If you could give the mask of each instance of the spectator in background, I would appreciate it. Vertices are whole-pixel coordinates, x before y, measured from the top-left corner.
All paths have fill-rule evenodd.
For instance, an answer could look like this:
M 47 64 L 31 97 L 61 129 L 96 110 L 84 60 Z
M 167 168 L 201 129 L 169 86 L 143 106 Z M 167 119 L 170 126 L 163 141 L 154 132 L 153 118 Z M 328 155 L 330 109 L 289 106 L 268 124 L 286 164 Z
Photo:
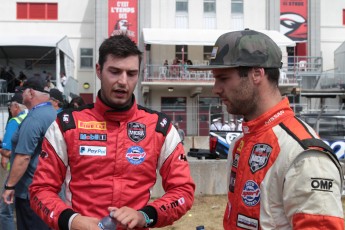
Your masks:
M 23 71 L 20 71 L 18 78 L 20 82 L 20 86 L 21 85 L 23 84 L 26 79 L 27 81 L 27 76 L 25 75 Z
M 235 122 L 233 118 L 231 118 L 230 121 L 229 125 L 230 127 L 230 131 L 236 131 L 236 126 Z
M 74 97 L 70 102 L 68 107 L 71 108 L 79 108 L 81 106 L 85 105 L 85 103 L 82 97 L 78 96 L 79 97 Z
M 49 91 L 50 99 L 50 103 L 51 101 L 52 105 L 57 112 L 58 113 L 60 113 L 62 110 L 64 106 L 64 100 L 62 92 L 61 93 L 58 89 L 54 88 Z
M 228 121 L 225 121 L 223 127 L 222 125 L 222 129 L 220 130 L 225 131 L 230 131 L 230 129 L 231 131 L 230 126 Z
M 26 106 L 21 103 L 23 103 L 22 92 L 18 92 L 14 94 L 9 102 L 9 107 L 12 118 L 8 122 L 6 126 L 3 140 L 2 144 L 1 155 L 2 155 L 1 162 L 2 167 L 9 172 L 10 168 L 10 162 L 13 162 L 13 159 L 10 161 L 12 146 L 11 140 L 14 133 L 18 128 L 20 124 L 24 119 L 27 115 Z M 5 230 L 13 230 L 15 229 L 13 204 L 6 204 L 2 198 L 0 204 L 0 229 Z M 5 180 L 4 187 L 6 184 L 7 180 Z M 3 189 L 2 193 L 5 191 Z
M 214 119 L 213 118 L 212 123 L 210 127 L 210 131 L 221 131 L 222 129 L 222 125 L 221 118 L 219 117 Z
M 56 112 L 49 101 L 49 94 L 44 89 L 44 79 L 33 77 L 27 79 L 23 85 L 23 104 L 30 110 L 27 116 L 22 122 L 17 130 L 13 135 L 12 140 L 12 147 L 11 156 L 13 153 L 13 162 L 11 165 L 11 169 L 2 198 L 6 204 L 11 204 L 15 201 L 17 228 L 19 230 L 33 229 L 48 230 L 48 226 L 44 223 L 30 207 L 30 198 L 28 188 L 32 181 L 33 176 L 36 170 L 39 155 L 41 154 L 41 147 L 44 135 L 47 129 L 56 118 Z
M 60 75 L 61 84 L 64 88 L 67 82 L 67 78 L 65 74 L 65 72 L 61 72 Z
M 182 144 L 184 144 L 185 132 L 180 128 L 178 123 L 176 121 L 174 125 L 177 130 L 181 140 Z
M 192 61 L 188 59 L 186 62 L 187 65 L 189 66 L 193 65 Z

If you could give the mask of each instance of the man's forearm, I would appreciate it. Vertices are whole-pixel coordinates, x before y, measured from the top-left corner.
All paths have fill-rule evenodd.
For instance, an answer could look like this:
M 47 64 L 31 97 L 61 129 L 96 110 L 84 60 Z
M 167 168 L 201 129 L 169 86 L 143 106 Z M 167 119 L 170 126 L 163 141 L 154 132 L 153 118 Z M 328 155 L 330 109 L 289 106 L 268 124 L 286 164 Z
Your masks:
M 11 167 L 11 169 L 7 183 L 7 186 L 11 186 L 9 187 L 15 186 L 24 174 L 27 168 L 30 161 L 30 156 L 28 155 L 21 154 L 17 154 L 14 159 L 14 161 Z

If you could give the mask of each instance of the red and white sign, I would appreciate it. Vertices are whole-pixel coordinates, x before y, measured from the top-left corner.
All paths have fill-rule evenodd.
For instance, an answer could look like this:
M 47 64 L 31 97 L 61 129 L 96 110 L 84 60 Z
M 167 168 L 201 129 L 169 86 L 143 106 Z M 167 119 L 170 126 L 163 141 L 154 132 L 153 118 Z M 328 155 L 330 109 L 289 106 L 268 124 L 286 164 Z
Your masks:
M 307 41 L 307 37 L 308 25 L 307 21 L 308 17 L 307 10 L 308 12 L 308 0 L 280 0 L 280 32 L 282 33 L 294 41 L 300 42 Z
M 128 0 L 124 1 L 116 0 L 108 0 L 108 35 L 110 36 L 120 34 L 125 34 L 129 37 L 136 43 L 138 39 L 137 32 L 138 24 L 137 20 L 138 16 L 137 12 L 138 8 L 137 0 Z

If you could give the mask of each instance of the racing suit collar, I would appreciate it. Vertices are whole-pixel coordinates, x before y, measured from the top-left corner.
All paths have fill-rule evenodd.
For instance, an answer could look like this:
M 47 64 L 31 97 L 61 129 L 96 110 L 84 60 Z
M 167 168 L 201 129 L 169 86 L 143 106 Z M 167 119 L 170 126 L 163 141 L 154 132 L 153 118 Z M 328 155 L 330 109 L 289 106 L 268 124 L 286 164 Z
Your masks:
M 98 95 L 95 102 L 94 107 L 100 115 L 104 116 L 105 120 L 117 121 L 121 121 L 130 119 L 135 113 L 137 109 L 137 106 L 136 101 L 134 95 L 132 95 L 132 102 L 130 106 L 124 108 L 118 109 L 107 106 L 101 99 L 101 98 L 98 91 Z
M 243 121 L 242 129 L 244 134 L 261 132 L 266 130 L 278 124 L 287 117 L 294 116 L 294 112 L 293 111 L 290 107 L 290 105 L 287 97 L 285 97 L 276 105 L 268 111 L 257 118 L 253 120 L 247 122 Z

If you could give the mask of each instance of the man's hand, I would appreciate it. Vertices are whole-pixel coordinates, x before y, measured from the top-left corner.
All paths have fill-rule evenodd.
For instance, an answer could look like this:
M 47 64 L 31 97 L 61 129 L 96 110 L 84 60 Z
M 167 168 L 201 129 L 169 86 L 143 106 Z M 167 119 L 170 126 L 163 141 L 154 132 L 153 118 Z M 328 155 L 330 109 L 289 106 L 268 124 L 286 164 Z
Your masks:
M 14 201 L 14 190 L 4 190 L 4 194 L 3 192 L 2 197 L 4 201 L 7 205 L 12 204 Z
M 1 165 L 3 169 L 7 170 L 7 165 L 9 161 L 9 158 L 3 155 L 1 157 Z
M 109 212 L 113 212 L 112 213 L 111 217 L 115 219 L 119 225 L 120 223 L 124 229 L 133 229 L 137 227 L 143 228 L 146 224 L 143 214 L 136 210 L 125 206 L 121 208 L 111 207 L 108 208 Z
M 100 230 L 99 226 L 98 228 L 99 219 L 93 217 L 89 217 L 80 215 L 77 215 L 72 221 L 70 230 Z

